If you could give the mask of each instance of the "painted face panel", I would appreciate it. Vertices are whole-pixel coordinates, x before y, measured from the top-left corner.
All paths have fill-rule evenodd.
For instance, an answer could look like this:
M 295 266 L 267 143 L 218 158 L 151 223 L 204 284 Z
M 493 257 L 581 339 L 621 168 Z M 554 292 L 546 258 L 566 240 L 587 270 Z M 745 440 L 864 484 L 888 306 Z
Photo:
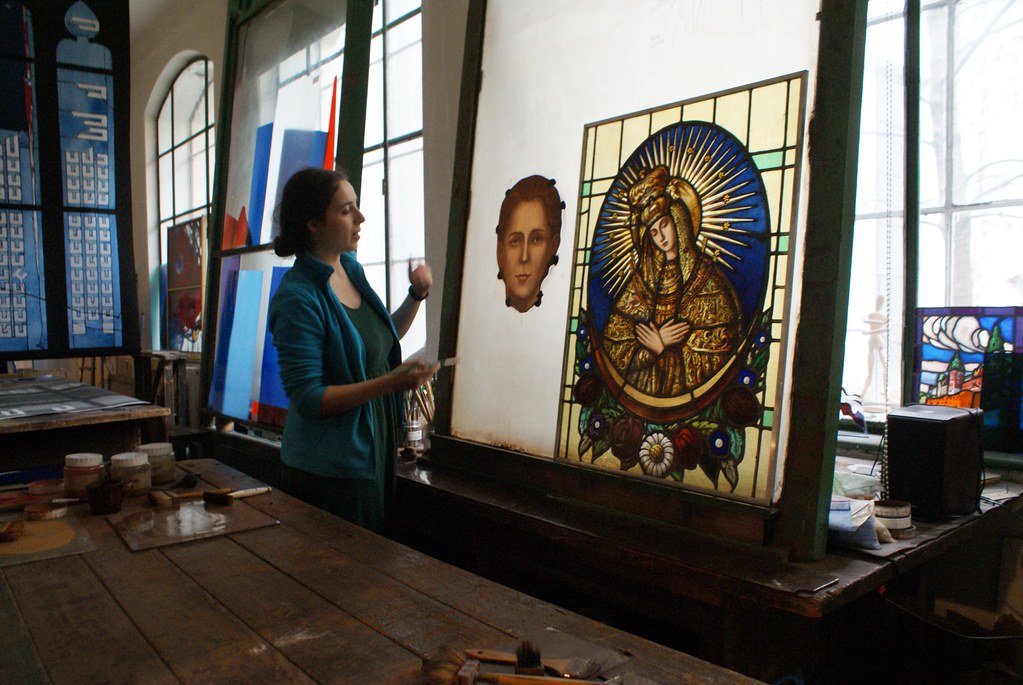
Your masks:
M 506 287 L 506 295 L 509 305 L 521 312 L 526 311 L 535 304 L 543 280 L 546 276 L 558 246 L 558 239 L 551 236 L 544 213 L 542 203 L 538 200 L 530 200 L 519 204 L 513 211 L 505 230 L 498 240 L 497 255 L 498 264 Z

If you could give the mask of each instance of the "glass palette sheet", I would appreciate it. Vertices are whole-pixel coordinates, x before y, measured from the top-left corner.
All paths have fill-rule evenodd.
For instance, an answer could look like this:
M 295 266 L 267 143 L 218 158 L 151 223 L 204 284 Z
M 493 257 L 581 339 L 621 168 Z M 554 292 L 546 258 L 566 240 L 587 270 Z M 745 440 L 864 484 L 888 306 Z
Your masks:
M 51 520 L 32 520 L 24 521 L 24 532 L 14 541 L 0 543 L 0 567 L 94 551 L 96 546 L 83 525 L 72 516 L 59 519 Z M 21 512 L 4 516 L 2 520 L 15 520 L 23 518 Z
M 279 524 L 279 521 L 242 502 L 236 502 L 230 505 L 215 505 L 200 500 L 182 503 L 175 507 L 162 507 L 112 515 L 108 519 L 129 548 L 136 551 L 234 533 Z

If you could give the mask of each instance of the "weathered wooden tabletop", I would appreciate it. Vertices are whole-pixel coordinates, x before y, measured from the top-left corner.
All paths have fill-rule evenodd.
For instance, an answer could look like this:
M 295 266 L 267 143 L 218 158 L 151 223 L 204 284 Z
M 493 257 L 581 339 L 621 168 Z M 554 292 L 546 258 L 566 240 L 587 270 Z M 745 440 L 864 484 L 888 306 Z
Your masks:
M 95 544 L 93 551 L 0 567 L 0 678 L 5 683 L 296 683 L 319 682 L 376 684 L 409 683 L 419 674 L 423 658 L 442 658 L 449 649 L 486 648 L 513 649 L 520 639 L 557 633 L 595 651 L 611 650 L 621 657 L 618 683 L 753 683 L 748 678 L 564 610 L 443 563 L 275 491 L 234 504 L 253 507 L 277 520 L 280 524 L 132 553 L 107 518 L 89 515 L 87 504 L 72 505 L 70 513 Z M 240 489 L 260 483 L 216 461 L 203 459 L 178 463 L 210 486 Z M 147 507 L 142 498 L 132 498 L 127 509 Z

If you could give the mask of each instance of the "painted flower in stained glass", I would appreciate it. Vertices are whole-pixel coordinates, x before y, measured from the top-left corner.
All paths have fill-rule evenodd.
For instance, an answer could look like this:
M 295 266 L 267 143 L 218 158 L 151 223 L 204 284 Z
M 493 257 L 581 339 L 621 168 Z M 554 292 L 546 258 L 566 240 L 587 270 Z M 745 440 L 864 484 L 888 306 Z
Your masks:
M 639 459 L 638 452 L 645 435 L 645 428 L 642 422 L 634 416 L 626 414 L 616 419 L 610 428 L 610 439 L 612 454 L 620 460 L 622 469 L 626 470 L 636 465 Z
M 588 419 L 586 431 L 591 438 L 598 439 L 604 436 L 608 429 L 608 422 L 603 413 L 596 412 Z
M 584 406 L 590 405 L 599 398 L 602 387 L 602 381 L 594 374 L 588 373 L 582 375 L 577 381 L 574 389 L 574 393 L 577 401 Z
M 761 412 L 761 406 L 753 392 L 748 388 L 741 385 L 732 385 L 724 391 L 721 398 L 721 408 L 729 425 L 739 427 L 752 425 L 757 422 Z
M 682 426 L 675 434 L 673 440 L 678 466 L 688 470 L 696 469 L 705 450 L 705 440 L 698 430 L 690 426 Z
M 709 443 L 711 454 L 717 457 L 722 458 L 727 456 L 729 452 L 730 440 L 728 433 L 722 430 L 716 430 L 709 436 Z
M 660 432 L 655 432 L 645 438 L 639 449 L 639 462 L 644 474 L 656 477 L 665 477 L 672 471 L 675 455 L 675 450 L 671 439 Z

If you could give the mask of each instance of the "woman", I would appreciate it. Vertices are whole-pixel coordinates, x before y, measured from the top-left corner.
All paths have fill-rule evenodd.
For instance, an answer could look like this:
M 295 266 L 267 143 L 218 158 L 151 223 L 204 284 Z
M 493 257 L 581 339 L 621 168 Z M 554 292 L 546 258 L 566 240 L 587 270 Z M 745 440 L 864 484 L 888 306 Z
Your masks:
M 675 397 L 694 390 L 715 375 L 734 353 L 741 340 L 741 309 L 735 289 L 711 258 L 702 252 L 696 242 L 695 233 L 700 225 L 701 209 L 696 191 L 686 180 L 670 177 L 665 167 L 658 165 L 639 178 L 628 192 L 630 220 L 639 245 L 639 258 L 635 272 L 614 304 L 603 333 L 603 347 L 607 357 L 629 384 L 646 394 L 656 397 Z
M 541 304 L 542 294 L 541 285 L 551 266 L 557 263 L 557 251 L 560 244 L 561 212 L 564 206 L 553 180 L 539 175 L 533 175 L 522 179 L 507 191 L 500 210 L 497 232 L 497 249 L 498 277 L 504 281 L 506 292 L 505 304 L 521 313 Z
M 273 243 L 277 256 L 297 255 L 294 266 L 285 274 L 270 305 L 268 323 L 278 355 L 282 382 L 290 402 L 281 445 L 283 489 L 306 501 L 373 530 L 383 531 L 395 481 L 395 463 L 399 441 L 401 392 L 423 385 L 438 368 L 416 360 L 401 364 L 400 338 L 406 333 L 433 283 L 429 265 L 410 266 L 408 295 L 392 317 L 371 288 L 355 255 L 363 220 L 352 185 L 340 173 L 318 169 L 305 169 L 294 174 L 284 187 L 279 212 L 280 234 Z

